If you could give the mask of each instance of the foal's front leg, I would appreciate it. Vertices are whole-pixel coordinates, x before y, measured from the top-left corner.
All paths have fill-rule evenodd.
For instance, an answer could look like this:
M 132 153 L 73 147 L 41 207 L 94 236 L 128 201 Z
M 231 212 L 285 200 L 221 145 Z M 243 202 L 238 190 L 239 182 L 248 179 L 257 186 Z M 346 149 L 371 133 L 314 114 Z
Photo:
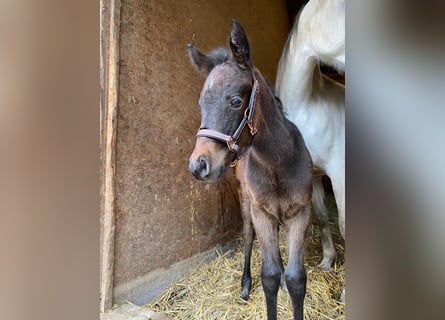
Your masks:
M 248 300 L 252 282 L 251 277 L 251 261 L 252 245 L 254 238 L 255 233 L 253 227 L 250 206 L 250 198 L 247 190 L 245 178 L 245 159 L 240 159 L 236 168 L 236 176 L 240 184 L 238 191 L 239 195 L 241 211 L 243 222 L 243 231 L 244 253 L 244 266 L 242 278 L 241 283 L 241 293 L 240 295 L 243 300 Z
M 242 278 L 241 283 L 241 295 L 240 295 L 243 300 L 248 300 L 252 282 L 251 277 L 251 261 L 252 245 L 255 233 L 254 232 L 251 215 L 250 208 L 250 201 L 248 195 L 243 187 L 242 182 L 239 190 L 239 194 L 241 205 L 241 210 L 243 222 L 243 231 L 244 253 L 244 266 Z
M 294 320 L 303 320 L 304 318 L 303 308 L 306 291 L 306 282 L 307 278 L 304 263 L 304 244 L 306 231 L 310 220 L 311 206 L 308 204 L 300 210 L 297 214 L 289 220 L 285 221 L 285 225 L 287 237 L 289 256 L 288 263 L 285 272 L 285 277 L 288 290 L 292 303 Z
M 252 207 L 252 218 L 261 251 L 261 274 L 262 284 L 266 299 L 267 311 L 267 320 L 277 320 L 277 295 L 280 284 L 280 280 L 282 272 L 282 266 L 279 248 L 278 221 L 273 218 L 261 209 Z

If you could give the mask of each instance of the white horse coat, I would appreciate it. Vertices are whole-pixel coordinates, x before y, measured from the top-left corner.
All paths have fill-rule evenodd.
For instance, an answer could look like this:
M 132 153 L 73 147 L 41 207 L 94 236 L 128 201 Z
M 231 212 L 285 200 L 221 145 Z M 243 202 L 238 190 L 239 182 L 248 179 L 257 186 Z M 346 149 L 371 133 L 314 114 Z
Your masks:
M 313 160 L 314 166 L 322 170 L 330 177 L 335 195 L 339 217 L 339 225 L 342 236 L 345 237 L 345 87 L 324 75 L 320 71 L 319 60 L 344 72 L 345 67 L 345 41 L 344 0 L 311 0 L 300 12 L 296 19 L 279 62 L 276 84 L 276 91 L 282 102 L 285 114 L 300 129 Z M 323 259 L 319 266 L 324 269 L 329 269 L 335 257 L 335 250 L 327 223 L 327 212 L 323 201 L 324 193 L 320 177 L 314 178 L 313 208 L 320 221 L 323 247 Z

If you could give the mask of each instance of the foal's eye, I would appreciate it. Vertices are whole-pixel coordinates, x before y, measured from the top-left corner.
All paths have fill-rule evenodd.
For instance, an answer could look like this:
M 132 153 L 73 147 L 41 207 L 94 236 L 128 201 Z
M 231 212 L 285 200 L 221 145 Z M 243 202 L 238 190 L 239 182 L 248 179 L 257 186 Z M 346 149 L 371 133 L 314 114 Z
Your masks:
M 230 100 L 231 106 L 236 108 L 241 106 L 243 101 L 241 97 L 237 96 L 233 96 L 235 97 L 232 97 L 231 102 Z

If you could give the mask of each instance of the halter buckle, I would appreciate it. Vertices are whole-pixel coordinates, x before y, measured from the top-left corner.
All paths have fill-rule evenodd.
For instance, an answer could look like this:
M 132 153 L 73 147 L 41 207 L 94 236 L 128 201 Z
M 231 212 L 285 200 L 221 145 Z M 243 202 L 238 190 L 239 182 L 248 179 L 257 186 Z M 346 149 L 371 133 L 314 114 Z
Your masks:
M 257 130 L 254 125 L 252 121 L 250 121 L 246 124 L 248 124 L 252 138 L 257 132 Z
M 230 152 L 236 152 L 238 148 L 237 147 L 236 141 L 233 138 L 233 136 L 230 136 L 227 141 L 226 143 L 228 148 Z

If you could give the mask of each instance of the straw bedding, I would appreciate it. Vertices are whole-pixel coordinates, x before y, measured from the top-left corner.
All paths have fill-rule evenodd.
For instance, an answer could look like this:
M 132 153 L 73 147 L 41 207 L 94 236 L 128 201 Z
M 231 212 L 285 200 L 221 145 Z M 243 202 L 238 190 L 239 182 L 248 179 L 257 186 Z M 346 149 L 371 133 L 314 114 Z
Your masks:
M 220 254 L 209 263 L 202 263 L 187 276 L 170 287 L 161 294 L 158 299 L 145 306 L 146 307 L 175 319 L 219 320 L 224 319 L 266 319 L 266 308 L 265 299 L 261 284 L 260 271 L 260 253 L 257 241 L 255 239 L 252 255 L 252 287 L 249 299 L 247 302 L 240 298 L 240 286 L 244 257 L 241 239 L 238 239 L 238 246 L 234 249 Z M 307 290 L 304 307 L 305 319 L 318 320 L 345 318 L 345 305 L 338 300 L 345 285 L 344 250 L 344 243 L 338 230 L 337 216 L 333 196 L 328 196 L 327 203 L 330 213 L 331 227 L 337 252 L 337 258 L 331 271 L 323 272 L 316 267 L 322 257 L 320 238 L 318 228 L 311 224 L 306 242 L 306 249 L 305 264 L 307 275 Z M 278 319 L 292 319 L 290 300 L 287 293 L 280 289 L 278 295 Z M 287 262 L 287 257 L 284 240 L 284 233 L 281 233 L 281 251 L 285 266 Z

